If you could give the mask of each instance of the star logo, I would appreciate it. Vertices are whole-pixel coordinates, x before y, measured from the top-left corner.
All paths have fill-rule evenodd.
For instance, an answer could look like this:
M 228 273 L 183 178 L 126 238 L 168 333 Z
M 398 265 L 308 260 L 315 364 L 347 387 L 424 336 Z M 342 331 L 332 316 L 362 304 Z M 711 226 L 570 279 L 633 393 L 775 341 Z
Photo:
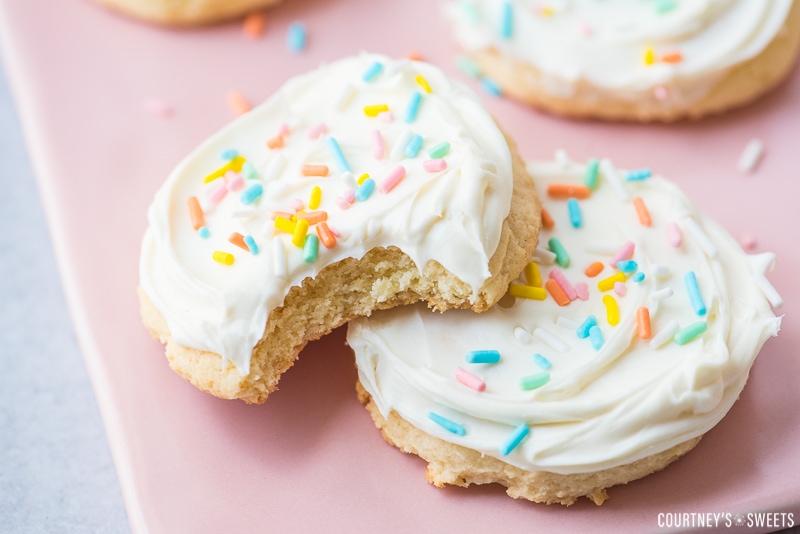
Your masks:
M 746 521 L 746 517 L 745 514 L 736 514 L 733 519 L 733 523 L 734 525 L 739 527 L 744 526 Z

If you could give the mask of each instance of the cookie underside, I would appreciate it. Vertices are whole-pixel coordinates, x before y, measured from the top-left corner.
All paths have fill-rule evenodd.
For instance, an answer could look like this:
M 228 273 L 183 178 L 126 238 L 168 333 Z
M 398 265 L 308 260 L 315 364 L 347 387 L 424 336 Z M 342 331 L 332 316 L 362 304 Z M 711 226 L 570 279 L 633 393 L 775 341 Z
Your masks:
M 99 3 L 111 9 L 144 21 L 157 24 L 173 26 L 193 26 L 217 23 L 237 18 L 251 12 L 265 8 L 280 2 L 280 0 L 95 0 Z

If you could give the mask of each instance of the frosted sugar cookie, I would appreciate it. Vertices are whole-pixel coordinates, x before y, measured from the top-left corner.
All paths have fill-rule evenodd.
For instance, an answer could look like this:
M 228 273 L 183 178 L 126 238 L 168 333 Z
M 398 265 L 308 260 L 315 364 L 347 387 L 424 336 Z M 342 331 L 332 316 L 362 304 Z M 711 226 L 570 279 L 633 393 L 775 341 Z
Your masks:
M 281 0 L 95 0 L 101 4 L 118 12 L 149 22 L 160 24 L 176 26 L 189 26 L 209 24 L 237 18 L 258 10 L 277 4 Z
M 716 113 L 751 102 L 778 84 L 793 67 L 800 42 L 800 3 L 789 0 L 652 0 L 559 0 L 533 2 L 526 0 L 463 0 L 449 5 L 457 42 L 473 57 L 483 74 L 497 83 L 509 96 L 551 112 L 572 117 L 641 121 L 671 121 Z
M 539 203 L 529 175 L 511 143 L 468 89 L 450 81 L 433 65 L 367 54 L 338 61 L 287 82 L 272 98 L 214 135 L 178 165 L 158 192 L 148 214 L 149 227 L 143 240 L 140 267 L 143 322 L 165 344 L 171 367 L 198 387 L 220 397 L 262 403 L 305 344 L 360 314 L 423 300 L 436 309 L 467 308 L 481 312 L 496 302 L 524 266 L 535 247 L 540 222 Z
M 454 311 L 438 315 L 417 306 L 389 310 L 350 322 L 347 338 L 356 355 L 359 372 L 359 395 L 388 442 L 428 461 L 427 480 L 438 486 L 501 483 L 512 497 L 568 505 L 583 495 L 600 505 L 608 498 L 606 488 L 637 479 L 661 469 L 693 448 L 727 413 L 745 385 L 751 365 L 764 342 L 779 331 L 780 321 L 769 308 L 782 302 L 763 274 L 774 260 L 774 254 L 747 255 L 726 231 L 695 208 L 675 184 L 642 170 L 618 173 L 610 162 L 587 166 L 535 163 L 528 166 L 543 197 L 542 244 L 520 278 L 509 286 L 509 295 L 489 311 L 479 315 Z

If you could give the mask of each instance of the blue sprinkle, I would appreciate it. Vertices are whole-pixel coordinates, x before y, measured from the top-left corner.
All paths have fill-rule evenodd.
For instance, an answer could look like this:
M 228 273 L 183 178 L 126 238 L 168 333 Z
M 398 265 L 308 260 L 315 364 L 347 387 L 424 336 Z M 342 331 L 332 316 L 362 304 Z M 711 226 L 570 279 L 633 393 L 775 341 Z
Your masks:
M 597 326 L 597 318 L 593 315 L 589 315 L 585 321 L 578 327 L 577 332 L 578 337 L 582 339 L 589 337 L 589 332 L 592 326 Z
M 375 180 L 368 178 L 355 190 L 355 197 L 359 202 L 363 202 L 369 198 L 373 192 L 376 186 Z
M 641 181 L 651 177 L 652 173 L 649 168 L 640 169 L 629 171 L 626 176 L 626 181 Z
M 483 90 L 491 95 L 496 96 L 501 96 L 502 91 L 499 85 L 492 79 L 488 77 L 483 77 L 480 79 Z
M 210 230 L 205 226 L 201 226 L 198 230 L 198 234 L 201 238 L 206 239 L 210 236 Z
M 495 350 L 477 350 L 466 353 L 466 361 L 469 363 L 496 363 L 500 361 L 500 355 L 499 351 Z
M 343 153 L 337 140 L 333 137 L 329 137 L 326 141 L 326 145 L 330 152 L 338 168 L 340 173 L 347 172 L 352 172 L 351 168 Z
M 405 123 L 411 123 L 416 119 L 419 109 L 422 97 L 422 93 L 415 91 L 411 96 L 408 103 L 405 114 Z
M 254 203 L 263 193 L 263 186 L 259 183 L 255 183 L 248 187 L 240 196 L 240 200 L 242 204 L 248 205 Z
M 383 70 L 383 64 L 376 61 L 368 67 L 366 71 L 363 73 L 362 78 L 364 82 L 370 82 L 376 78 Z
M 499 447 L 499 451 L 502 456 L 506 456 L 516 448 L 529 434 L 531 429 L 524 423 L 519 425 Z
M 582 215 L 578 201 L 574 198 L 569 198 L 567 202 L 568 211 L 571 224 L 574 228 L 580 228 L 582 225 Z
M 552 368 L 552 363 L 540 354 L 536 353 L 533 356 L 534 361 L 535 361 L 539 367 L 546 370 Z
M 439 415 L 433 412 L 429 412 L 428 417 L 433 421 L 442 427 L 446 430 L 452 433 L 463 437 L 466 433 L 465 427 Z
M 596 324 L 589 329 L 589 336 L 592 346 L 596 350 L 600 350 L 604 343 L 604 339 L 602 333 L 600 329 Z
M 225 160 L 226 161 L 230 161 L 237 157 L 239 152 L 234 149 L 225 149 L 221 154 L 221 159 Z
M 419 134 L 414 134 L 409 141 L 405 148 L 405 155 L 409 158 L 413 158 L 417 156 L 423 143 L 423 139 Z
M 638 283 L 642 282 L 645 278 L 645 274 L 642 272 L 638 272 L 633 275 L 632 280 L 637 283 Z
M 706 314 L 706 307 L 702 298 L 694 271 L 688 271 L 684 276 L 684 280 L 690 300 L 695 312 L 698 316 L 702 316 Z
M 254 239 L 251 235 L 245 235 L 243 240 L 253 255 L 257 255 L 259 253 L 259 249 Z
M 500 29 L 500 38 L 507 40 L 511 39 L 513 31 L 513 7 L 511 1 L 506 1 L 502 6 L 501 22 Z
M 624 273 L 628 273 L 635 272 L 638 268 L 638 263 L 633 260 L 624 260 L 617 263 L 617 267 L 620 271 Z
M 287 34 L 287 45 L 290 50 L 295 52 L 299 52 L 305 49 L 306 43 L 306 27 L 302 22 L 296 21 L 290 24 Z

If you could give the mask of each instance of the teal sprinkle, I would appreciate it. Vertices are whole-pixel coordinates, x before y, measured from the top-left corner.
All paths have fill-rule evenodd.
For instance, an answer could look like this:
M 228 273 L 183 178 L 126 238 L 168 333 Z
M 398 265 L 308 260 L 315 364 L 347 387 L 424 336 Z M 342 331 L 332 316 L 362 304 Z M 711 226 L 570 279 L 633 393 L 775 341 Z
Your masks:
M 530 433 L 530 428 L 524 423 L 519 425 L 499 447 L 499 451 L 502 456 L 506 456 L 516 448 Z
M 259 183 L 255 183 L 246 189 L 240 196 L 240 200 L 242 204 L 247 205 L 254 203 L 263 193 L 263 186 Z
M 242 239 L 247 246 L 250 251 L 253 255 L 257 255 L 259 253 L 259 249 L 254 239 L 251 235 L 247 235 Z
M 446 430 L 452 433 L 463 437 L 466 433 L 465 427 L 433 412 L 429 412 L 428 415 L 429 419 L 430 419 L 439 425 Z
M 225 149 L 221 154 L 221 159 L 225 160 L 226 161 L 230 161 L 237 157 L 239 152 L 234 149 Z
M 502 9 L 500 31 L 500 37 L 505 40 L 510 40 L 513 34 L 513 20 L 514 16 L 512 3 L 509 1 L 503 2 Z
M 589 332 L 592 327 L 597 325 L 597 318 L 593 315 L 589 315 L 585 321 L 579 326 L 576 333 L 579 338 L 584 339 L 589 337 Z
M 567 201 L 568 212 L 571 225 L 576 229 L 581 227 L 583 222 L 582 215 L 578 201 L 574 198 L 569 198 Z
M 310 263 L 316 260 L 318 254 L 319 246 L 319 241 L 317 236 L 313 234 L 307 234 L 305 240 L 303 250 L 303 262 Z
M 624 273 L 630 273 L 635 272 L 638 268 L 638 263 L 634 260 L 625 260 L 617 262 L 617 268 Z
M 556 263 L 560 266 L 564 268 L 568 268 L 571 262 L 570 257 L 566 250 L 560 241 L 557 237 L 551 237 L 548 242 L 548 246 L 550 251 L 556 255 Z
M 450 149 L 450 144 L 447 142 L 443 142 L 438 144 L 429 150 L 428 153 L 431 159 L 441 159 L 449 153 Z
M 523 390 L 529 390 L 536 389 L 543 386 L 548 382 L 550 378 L 550 374 L 546 371 L 531 375 L 525 376 L 520 379 L 520 388 Z
M 485 92 L 493 96 L 502 96 L 502 90 L 498 84 L 493 79 L 483 76 L 485 77 L 481 77 L 481 86 Z
M 699 321 L 688 326 L 678 331 L 673 338 L 674 342 L 679 345 L 683 345 L 691 341 L 704 333 L 707 329 L 707 323 L 704 321 Z
M 584 177 L 584 185 L 588 187 L 590 190 L 594 190 L 597 188 L 598 178 L 598 171 L 599 163 L 597 159 L 591 158 L 587 161 L 586 169 Z
M 414 134 L 409 141 L 405 148 L 405 153 L 406 157 L 411 158 L 415 158 L 418 154 L 422 146 L 423 142 L 423 138 L 418 134 Z
M 589 336 L 592 347 L 596 350 L 600 350 L 604 343 L 604 338 L 600 329 L 596 324 L 589 329 Z
M 534 360 L 539 367 L 546 370 L 551 368 L 552 366 L 551 362 L 546 358 L 540 354 L 536 353 L 532 356 Z
M 638 283 L 642 282 L 645 278 L 645 274 L 642 272 L 638 272 L 633 275 L 632 280 L 637 283 Z
M 373 192 L 376 186 L 375 182 L 372 178 L 368 178 L 355 190 L 355 197 L 359 202 L 363 202 L 369 198 Z
M 499 351 L 495 350 L 477 350 L 466 353 L 466 363 L 496 363 L 500 361 L 500 355 Z
M 201 226 L 198 230 L 198 234 L 201 238 L 206 239 L 210 236 L 210 230 L 205 226 Z

